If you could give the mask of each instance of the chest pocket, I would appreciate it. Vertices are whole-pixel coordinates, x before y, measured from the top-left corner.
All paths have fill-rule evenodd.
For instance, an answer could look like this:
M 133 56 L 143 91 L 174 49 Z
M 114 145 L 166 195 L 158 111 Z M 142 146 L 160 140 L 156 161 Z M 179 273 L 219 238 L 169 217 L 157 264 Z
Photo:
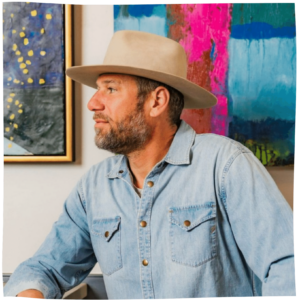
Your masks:
M 121 229 L 121 218 L 118 216 L 114 218 L 97 219 L 92 222 L 91 237 L 94 251 L 101 269 L 104 274 L 110 275 L 122 268 L 121 243 L 120 237 Z
M 217 256 L 216 246 L 217 242 L 216 237 L 216 208 L 215 203 L 209 202 L 203 205 L 183 207 L 178 207 L 170 208 L 169 216 L 170 222 L 171 257 L 174 262 L 194 267 L 199 266 L 212 259 Z

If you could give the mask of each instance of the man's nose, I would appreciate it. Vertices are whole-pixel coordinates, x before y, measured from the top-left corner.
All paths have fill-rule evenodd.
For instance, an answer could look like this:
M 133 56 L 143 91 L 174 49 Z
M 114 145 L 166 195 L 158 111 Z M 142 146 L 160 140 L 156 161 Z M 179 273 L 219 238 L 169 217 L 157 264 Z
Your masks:
M 92 97 L 89 101 L 87 106 L 90 111 L 93 111 L 104 110 L 104 106 L 102 96 L 101 96 L 99 91 L 97 91 Z

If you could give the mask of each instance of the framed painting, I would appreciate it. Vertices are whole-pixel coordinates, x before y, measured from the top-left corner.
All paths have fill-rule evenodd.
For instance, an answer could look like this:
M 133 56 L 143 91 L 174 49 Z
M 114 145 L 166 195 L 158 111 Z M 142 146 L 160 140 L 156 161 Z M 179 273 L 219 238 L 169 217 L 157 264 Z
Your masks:
M 296 46 L 295 3 L 222 3 L 220 4 L 169 4 L 147 5 L 114 5 L 114 31 L 127 29 L 144 31 L 153 33 L 173 39 L 182 45 L 186 51 L 188 62 L 188 79 L 203 87 L 217 96 L 219 102 L 215 107 L 208 109 L 184 109 L 181 118 L 194 128 L 197 133 L 214 133 L 226 136 L 238 141 L 248 147 L 265 166 L 294 165 L 296 86 Z
M 65 76 L 65 69 L 72 65 L 71 26 L 71 5 L 25 2 L 3 2 L 3 74 L 4 162 L 73 162 L 72 89 L 71 79 Z

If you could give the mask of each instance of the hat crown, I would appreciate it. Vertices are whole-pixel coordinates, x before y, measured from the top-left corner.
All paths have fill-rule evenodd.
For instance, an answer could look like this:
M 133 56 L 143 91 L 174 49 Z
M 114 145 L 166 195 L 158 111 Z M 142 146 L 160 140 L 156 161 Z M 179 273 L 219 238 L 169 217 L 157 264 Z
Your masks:
M 115 65 L 122 66 L 145 69 L 174 75 L 179 77 L 186 78 L 187 72 L 187 60 L 185 52 L 182 46 L 178 43 L 170 39 L 160 36 L 148 33 L 137 31 L 123 30 L 115 33 L 110 43 L 104 59 L 103 65 Z

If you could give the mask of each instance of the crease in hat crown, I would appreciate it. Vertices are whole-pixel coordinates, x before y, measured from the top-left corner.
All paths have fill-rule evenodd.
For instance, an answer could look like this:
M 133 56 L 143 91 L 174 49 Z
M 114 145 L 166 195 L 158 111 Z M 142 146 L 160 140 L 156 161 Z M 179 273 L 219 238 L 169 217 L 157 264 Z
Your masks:
M 173 40 L 156 35 L 137 31 L 119 31 L 114 34 L 107 50 L 103 63 L 105 65 L 112 65 L 127 66 L 161 72 L 171 74 L 179 77 L 186 78 L 187 72 L 187 60 L 185 52 L 182 46 Z M 142 51 L 142 55 L 139 54 L 140 50 Z
M 95 88 L 98 76 L 105 73 L 114 73 L 131 75 L 144 77 L 150 79 L 166 84 L 176 89 L 184 95 L 184 108 L 206 108 L 214 106 L 217 102 L 217 98 L 211 93 L 205 89 L 187 79 L 187 59 L 185 51 L 179 43 L 168 38 L 145 32 L 129 30 L 122 30 L 115 33 L 112 38 L 107 49 L 103 63 L 99 65 L 73 66 L 66 70 L 66 74 L 74 80 L 82 84 Z

